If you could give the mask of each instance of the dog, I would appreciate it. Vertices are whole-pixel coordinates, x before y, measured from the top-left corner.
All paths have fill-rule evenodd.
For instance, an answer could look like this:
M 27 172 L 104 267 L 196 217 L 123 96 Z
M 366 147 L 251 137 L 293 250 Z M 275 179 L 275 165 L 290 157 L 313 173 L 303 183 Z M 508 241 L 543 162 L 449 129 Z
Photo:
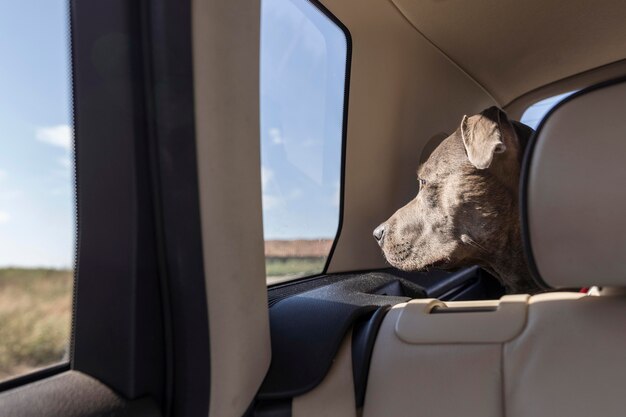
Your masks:
M 436 268 L 448 270 L 471 265 L 479 265 L 497 278 L 509 293 L 535 293 L 541 290 L 531 277 L 522 248 L 519 214 L 519 179 L 524 149 L 533 131 L 530 127 L 508 119 L 506 113 L 497 107 L 491 107 L 472 117 L 464 116 L 459 127 L 453 134 L 444 139 L 417 171 L 417 196 L 375 229 L 373 233 L 388 263 L 401 270 L 414 271 Z

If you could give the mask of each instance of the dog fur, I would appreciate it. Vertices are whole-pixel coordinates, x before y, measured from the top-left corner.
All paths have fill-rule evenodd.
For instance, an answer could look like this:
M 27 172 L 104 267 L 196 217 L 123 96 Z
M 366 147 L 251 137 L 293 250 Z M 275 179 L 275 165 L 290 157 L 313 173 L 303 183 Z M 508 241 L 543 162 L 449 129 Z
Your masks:
M 530 275 L 522 247 L 519 214 L 519 179 L 523 152 L 532 129 L 520 123 L 510 121 L 502 110 L 496 107 L 491 107 L 476 115 L 463 118 L 457 130 L 443 141 L 417 171 L 419 190 L 416 197 L 377 228 L 374 233 L 387 261 L 398 269 L 414 271 L 432 268 L 449 269 L 478 264 L 498 278 L 509 293 L 534 293 L 540 290 Z

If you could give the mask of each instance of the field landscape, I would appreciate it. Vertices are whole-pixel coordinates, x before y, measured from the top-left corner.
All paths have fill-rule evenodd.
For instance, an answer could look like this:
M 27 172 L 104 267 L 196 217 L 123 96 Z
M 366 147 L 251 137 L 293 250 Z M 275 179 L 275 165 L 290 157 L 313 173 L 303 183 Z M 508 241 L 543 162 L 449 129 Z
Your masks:
M 265 242 L 266 277 L 268 285 L 295 278 L 322 273 L 328 255 L 332 245 L 332 240 L 328 239 L 317 239 L 313 240 L 269 240 Z
M 66 356 L 70 338 L 73 272 L 68 270 L 5 268 L 0 270 L 0 381 L 32 370 L 59 362 Z

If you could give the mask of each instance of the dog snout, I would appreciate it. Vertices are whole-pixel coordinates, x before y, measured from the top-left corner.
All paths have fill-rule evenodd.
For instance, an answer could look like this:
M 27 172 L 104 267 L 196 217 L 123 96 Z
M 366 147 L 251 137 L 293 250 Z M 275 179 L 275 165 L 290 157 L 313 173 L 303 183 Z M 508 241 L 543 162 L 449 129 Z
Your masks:
M 374 238 L 375 238 L 379 245 L 381 245 L 384 239 L 385 233 L 385 224 L 383 223 L 374 229 L 373 234 Z

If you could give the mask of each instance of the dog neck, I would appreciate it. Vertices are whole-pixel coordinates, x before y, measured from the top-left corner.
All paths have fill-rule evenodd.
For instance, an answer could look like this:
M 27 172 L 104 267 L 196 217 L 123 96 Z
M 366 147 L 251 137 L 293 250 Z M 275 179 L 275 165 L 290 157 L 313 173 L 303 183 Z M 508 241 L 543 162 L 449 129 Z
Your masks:
M 540 286 L 533 279 L 524 253 L 519 222 L 516 221 L 505 239 L 497 250 L 496 249 L 482 267 L 495 275 L 505 287 L 508 293 L 536 293 L 542 290 Z

